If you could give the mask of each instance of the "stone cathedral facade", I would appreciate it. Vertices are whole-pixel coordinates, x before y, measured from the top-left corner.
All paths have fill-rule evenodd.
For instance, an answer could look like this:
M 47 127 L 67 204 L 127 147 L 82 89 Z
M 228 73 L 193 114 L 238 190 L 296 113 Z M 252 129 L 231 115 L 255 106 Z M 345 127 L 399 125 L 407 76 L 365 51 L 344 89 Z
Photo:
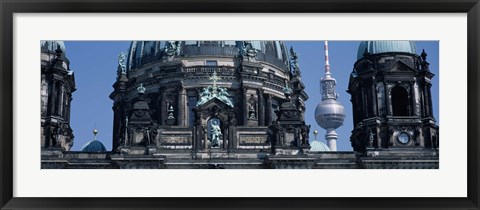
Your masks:
M 296 54 L 292 48 L 288 50 L 283 41 L 133 41 L 128 51 L 120 54 L 113 91 L 109 96 L 113 103 L 113 135 L 111 151 L 94 150 L 104 145 L 95 140 L 86 145 L 82 152 L 68 151 L 74 138 L 69 123 L 69 105 L 75 88 L 73 74 L 69 71 L 63 41 L 49 44 L 61 46 L 45 52 L 50 55 L 44 65 L 42 60 L 42 168 L 128 168 L 173 169 L 177 168 L 202 169 L 327 168 L 438 168 L 438 128 L 432 115 L 429 82 L 434 75 L 427 70 L 426 54 L 419 56 L 412 52 L 398 52 L 391 48 L 389 53 L 366 51 L 355 64 L 355 69 L 350 80 L 349 91 L 352 95 L 352 103 L 361 110 L 353 110 L 356 127 L 352 132 L 352 145 L 355 152 L 338 152 L 312 151 L 309 141 L 310 126 L 305 123 L 305 101 L 308 100 Z M 57 87 L 58 80 L 43 80 L 51 74 L 63 75 L 61 88 L 44 90 L 43 85 Z M 43 118 L 44 94 L 49 107 L 53 106 L 53 111 L 46 112 L 49 119 L 58 119 L 56 124 Z M 403 104 L 388 107 L 392 100 L 404 101 L 409 100 Z M 378 90 L 380 82 L 383 86 L 382 93 L 374 95 Z M 64 62 L 63 69 L 56 71 L 59 62 Z M 384 96 L 386 92 L 393 94 L 393 98 Z M 370 108 L 374 102 L 376 108 Z

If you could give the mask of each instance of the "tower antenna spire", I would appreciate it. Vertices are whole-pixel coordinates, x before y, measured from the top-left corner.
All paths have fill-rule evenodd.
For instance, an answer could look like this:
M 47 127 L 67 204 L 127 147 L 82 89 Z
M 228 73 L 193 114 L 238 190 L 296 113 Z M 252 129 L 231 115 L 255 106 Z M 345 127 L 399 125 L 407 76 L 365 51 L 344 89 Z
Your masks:
M 330 78 L 331 74 L 330 71 L 329 56 L 328 45 L 328 41 L 325 41 L 324 43 L 325 59 L 325 76 L 326 78 Z
M 326 40 L 324 47 L 325 53 L 325 74 L 323 78 L 321 78 L 320 83 L 322 98 L 322 100 L 317 107 L 315 111 L 315 118 L 319 126 L 326 130 L 325 138 L 331 151 L 337 151 L 336 142 L 338 138 L 338 134 L 336 133 L 336 129 L 342 125 L 345 117 L 345 113 L 344 108 L 337 100 L 338 95 L 336 92 L 336 80 L 331 76 L 329 60 L 328 49 L 328 43 Z

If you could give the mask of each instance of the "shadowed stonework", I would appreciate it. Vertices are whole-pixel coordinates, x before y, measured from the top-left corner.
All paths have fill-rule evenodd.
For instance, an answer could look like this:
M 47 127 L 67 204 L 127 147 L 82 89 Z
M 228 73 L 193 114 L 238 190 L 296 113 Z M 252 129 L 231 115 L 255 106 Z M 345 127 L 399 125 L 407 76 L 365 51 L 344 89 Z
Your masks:
M 325 168 L 343 169 L 358 168 L 438 168 L 438 129 L 431 113 L 430 80 L 434 75 L 429 72 L 425 54 L 417 55 L 403 48 L 415 46 L 414 42 L 387 44 L 363 43 L 359 46 L 365 51 L 355 64 L 350 80 L 349 91 L 352 95 L 353 111 L 355 128 L 352 132 L 352 145 L 355 152 L 338 152 L 316 142 L 311 147 L 309 138 L 310 126 L 305 123 L 305 102 L 308 98 L 302 78 L 298 55 L 293 49 L 287 50 L 283 41 L 132 41 L 128 51 L 119 54 L 116 78 L 110 98 L 113 102 L 113 128 L 112 151 L 102 151 L 102 144 L 95 139 L 87 151 L 77 152 L 69 151 L 73 138 L 69 123 L 69 109 L 72 93 L 75 89 L 73 74 L 69 69 L 65 46 L 59 41 L 49 41 L 42 44 L 42 168 L 131 168 L 174 169 L 178 168 L 195 169 L 245 169 L 286 168 L 290 169 Z M 336 128 L 344 122 L 326 111 L 318 113 L 317 121 L 328 128 Z M 335 82 L 328 71 L 328 78 L 322 80 L 323 98 L 330 100 L 336 99 Z M 57 48 L 47 47 L 43 47 L 47 43 Z M 394 50 L 399 45 L 403 50 Z M 380 50 L 373 51 L 378 44 Z

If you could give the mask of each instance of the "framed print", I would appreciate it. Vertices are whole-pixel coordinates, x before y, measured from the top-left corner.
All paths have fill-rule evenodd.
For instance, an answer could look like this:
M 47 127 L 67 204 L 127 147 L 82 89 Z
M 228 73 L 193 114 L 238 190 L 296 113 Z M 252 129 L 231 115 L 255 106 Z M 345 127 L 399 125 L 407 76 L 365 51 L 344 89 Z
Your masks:
M 119 1 L 78 2 L 58 1 L 2 1 L 1 113 L 2 127 L 0 176 L 2 209 L 65 209 L 74 208 L 97 209 L 212 209 L 332 209 L 388 208 L 405 209 L 478 209 L 478 135 L 476 131 L 478 116 L 478 0 L 461 2 L 449 1 L 376 2 L 362 1 L 325 2 L 261 1 L 256 2 L 184 1 L 180 2 L 158 1 L 145 2 Z

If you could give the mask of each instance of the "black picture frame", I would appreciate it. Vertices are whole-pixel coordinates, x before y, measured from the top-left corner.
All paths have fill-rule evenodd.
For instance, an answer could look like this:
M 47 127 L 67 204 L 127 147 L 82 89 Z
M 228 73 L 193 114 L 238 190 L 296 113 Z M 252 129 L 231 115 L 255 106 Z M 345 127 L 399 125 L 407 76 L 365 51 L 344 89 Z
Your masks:
M 1 209 L 167 209 L 374 209 L 479 209 L 479 163 L 478 124 L 479 114 L 478 110 L 479 78 L 479 21 L 480 5 L 478 0 L 412 0 L 408 1 L 390 0 L 381 1 L 373 0 L 340 0 L 336 1 L 326 0 L 259 0 L 255 1 L 239 0 L 226 1 L 218 0 L 145 0 L 141 1 L 129 0 L 70 1 L 64 0 L 0 0 L 1 18 L 1 40 L 0 44 L 2 53 L 0 57 L 1 71 L 0 91 L 1 109 L 0 116 L 1 120 L 0 133 L 1 138 L 0 149 L 0 203 Z M 274 198 L 268 197 L 268 188 L 265 192 L 265 198 L 22 198 L 13 197 L 13 153 L 12 149 L 13 141 L 13 111 L 15 107 L 13 103 L 13 39 L 13 14 L 18 13 L 86 13 L 149 13 L 160 12 L 164 13 L 235 12 L 243 13 L 250 12 L 262 12 L 335 13 L 345 12 L 368 13 L 467 13 L 468 23 L 468 122 L 458 122 L 468 125 L 468 196 L 464 198 Z

